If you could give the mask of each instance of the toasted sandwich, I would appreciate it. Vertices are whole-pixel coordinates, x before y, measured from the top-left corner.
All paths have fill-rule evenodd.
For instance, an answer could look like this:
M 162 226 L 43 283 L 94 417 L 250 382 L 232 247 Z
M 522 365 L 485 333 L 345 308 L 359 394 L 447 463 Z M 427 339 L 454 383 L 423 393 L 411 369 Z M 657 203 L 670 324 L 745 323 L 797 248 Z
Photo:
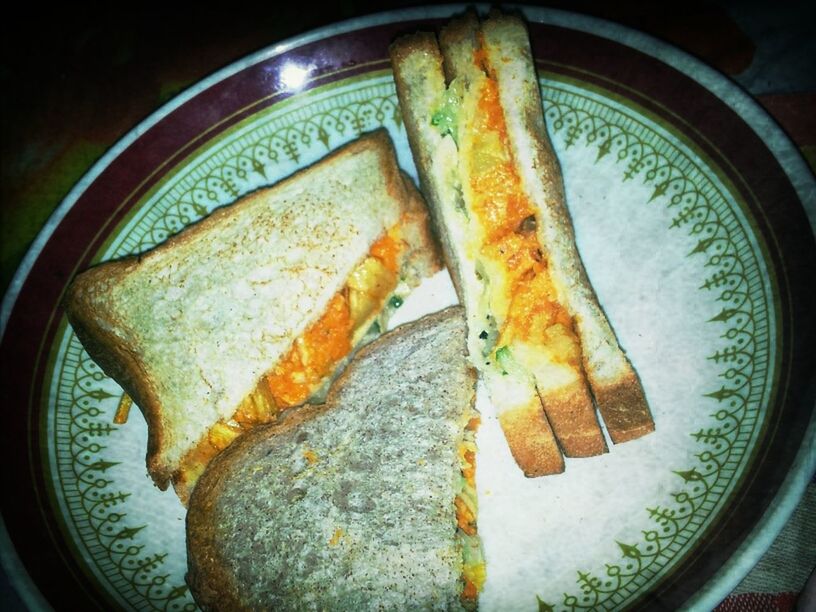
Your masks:
M 613 443 L 624 442 L 653 431 L 654 425 L 639 378 L 620 346 L 590 284 L 576 248 L 559 166 L 544 124 L 541 99 L 526 28 L 516 16 L 494 15 L 481 23 L 475 15 L 468 14 L 451 22 L 439 34 L 419 33 L 396 40 L 390 51 L 400 105 L 420 178 L 457 292 L 467 311 L 469 357 L 482 374 L 515 460 L 529 477 L 564 471 L 563 455 L 583 458 L 608 450 L 595 411 L 596 402 Z
M 391 331 L 360 351 L 333 386 L 324 405 L 296 408 L 277 423 L 260 427 L 239 439 L 209 465 L 192 494 L 187 514 L 188 582 L 196 602 L 204 610 L 292 610 L 473 609 L 486 572 L 476 528 L 475 453 L 475 373 L 466 361 L 465 322 L 461 307 L 454 307 Z
M 211 458 L 249 428 L 276 419 L 281 411 L 320 395 L 351 353 L 411 287 L 440 267 L 420 195 L 398 168 L 391 141 L 384 131 L 371 133 L 273 186 L 256 191 L 219 210 L 145 254 L 99 265 L 79 274 L 68 288 L 64 303 L 68 319 L 91 357 L 117 382 L 142 410 L 148 425 L 147 471 L 162 490 L 172 482 L 182 502 Z

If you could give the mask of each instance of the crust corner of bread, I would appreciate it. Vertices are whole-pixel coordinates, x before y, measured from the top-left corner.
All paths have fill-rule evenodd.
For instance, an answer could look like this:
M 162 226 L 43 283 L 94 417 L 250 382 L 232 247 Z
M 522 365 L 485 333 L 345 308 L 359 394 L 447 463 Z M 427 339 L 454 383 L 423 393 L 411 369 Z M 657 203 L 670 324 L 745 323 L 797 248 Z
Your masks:
M 163 491 L 167 490 L 171 483 L 172 477 L 172 471 L 161 462 L 158 453 L 148 450 L 146 462 L 148 473 L 155 484 L 159 489 Z
M 453 44 L 458 41 L 475 36 L 480 27 L 480 23 L 478 15 L 473 7 L 451 19 L 440 31 L 440 43 L 444 45 Z
M 336 151 L 332 157 L 341 158 L 347 155 L 354 155 L 368 151 L 373 151 L 379 160 L 379 165 L 386 175 L 390 180 L 395 172 L 393 167 L 396 167 L 396 155 L 393 142 L 386 128 L 381 127 L 365 133 L 358 138 L 345 145 Z M 327 158 L 317 161 L 318 164 L 325 163 Z
M 394 150 L 393 143 L 386 128 L 380 127 L 364 134 L 355 142 L 360 143 L 360 146 L 371 146 L 375 148 L 380 152 L 387 155 L 393 154 Z
M 589 457 L 604 454 L 608 449 L 596 413 L 589 389 L 584 380 L 580 379 L 568 385 L 548 390 L 539 389 L 545 412 L 564 455 L 568 457 Z
M 630 370 L 627 375 L 613 382 L 595 385 L 593 389 L 598 406 L 610 437 L 615 444 L 626 442 L 643 436 L 655 430 L 655 424 L 646 397 L 639 379 L 634 371 Z
M 513 12 L 506 12 L 507 9 L 500 10 L 496 8 L 492 8 L 488 14 L 487 18 L 482 22 L 482 27 L 486 32 L 493 31 L 500 31 L 504 33 L 512 32 L 513 33 L 522 34 L 526 37 L 528 36 L 527 25 L 521 14 Z
M 565 465 L 562 453 L 556 441 L 550 425 L 540 406 L 538 408 L 526 407 L 500 412 L 499 420 L 513 458 L 526 477 L 530 478 L 561 473 L 565 470 Z
M 437 37 L 433 32 L 425 31 L 424 30 L 400 36 L 391 43 L 389 47 L 389 52 L 392 59 L 396 64 L 403 61 L 412 54 L 418 52 L 423 52 L 435 54 L 438 53 Z

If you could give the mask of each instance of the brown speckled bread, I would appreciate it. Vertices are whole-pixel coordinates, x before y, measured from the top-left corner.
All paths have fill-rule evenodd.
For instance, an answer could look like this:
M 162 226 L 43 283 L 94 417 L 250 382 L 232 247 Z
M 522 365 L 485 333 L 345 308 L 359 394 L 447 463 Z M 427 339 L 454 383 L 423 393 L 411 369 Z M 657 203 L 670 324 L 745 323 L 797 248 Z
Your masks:
M 548 138 L 526 28 L 518 18 L 495 14 L 481 22 L 471 12 L 452 21 L 438 34 L 414 34 L 394 42 L 391 53 L 398 96 L 421 181 L 459 296 L 467 311 L 470 359 L 483 375 L 515 459 L 528 477 L 563 471 L 563 454 L 582 458 L 607 451 L 595 412 L 597 403 L 613 442 L 622 442 L 652 431 L 653 424 L 641 385 L 599 305 L 577 253 L 557 159 Z M 553 322 L 545 333 L 558 338 L 541 345 L 510 328 L 520 284 L 498 256 L 490 256 L 493 243 L 501 249 L 513 239 L 528 240 L 531 232 L 537 239 L 537 257 L 544 261 L 541 281 Z M 534 212 L 510 233 L 495 239 L 493 228 L 506 217 L 495 216 L 484 202 L 501 199 L 481 190 L 495 172 L 504 172 L 504 164 L 513 166 L 520 195 Z M 506 136 L 494 149 L 486 148 L 490 134 L 484 135 L 486 91 L 494 91 Z
M 234 443 L 210 464 L 193 493 L 187 515 L 188 583 L 197 602 L 204 610 L 302 610 L 461 609 L 463 554 L 457 539 L 454 503 L 460 476 L 457 449 L 473 414 L 475 374 L 466 361 L 463 309 L 455 307 L 395 329 L 361 350 L 330 391 L 325 405 L 294 409 L 279 423 L 257 428 Z
M 147 468 L 157 485 L 165 489 L 187 453 L 206 437 L 213 424 L 228 422 L 243 401 L 311 323 L 316 321 L 376 240 L 390 228 L 401 224 L 403 240 L 408 243 L 401 257 L 401 274 L 408 285 L 438 269 L 436 253 L 427 228 L 425 210 L 414 187 L 400 174 L 388 134 L 379 130 L 332 153 L 318 163 L 270 187 L 251 193 L 232 205 L 223 207 L 146 254 L 100 265 L 78 275 L 68 290 L 64 302 L 68 319 L 91 357 L 124 388 L 143 412 L 148 424 Z

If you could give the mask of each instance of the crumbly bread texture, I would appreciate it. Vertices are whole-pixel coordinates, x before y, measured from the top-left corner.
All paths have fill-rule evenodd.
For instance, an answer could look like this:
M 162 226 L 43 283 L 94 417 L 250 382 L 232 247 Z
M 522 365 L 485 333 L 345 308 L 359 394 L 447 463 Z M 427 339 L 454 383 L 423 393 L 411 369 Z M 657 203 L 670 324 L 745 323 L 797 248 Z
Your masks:
M 143 412 L 148 424 L 147 468 L 157 485 L 164 490 L 185 453 L 202 439 L 215 422 L 229 420 L 239 404 L 324 308 L 377 238 L 406 215 L 414 241 L 408 274 L 430 274 L 437 264 L 417 193 L 399 172 L 390 138 L 380 130 L 339 149 L 314 165 L 270 187 L 253 192 L 232 205 L 223 207 L 146 254 L 100 265 L 78 275 L 68 289 L 64 302 L 68 319 L 91 357 L 124 388 Z
M 457 449 L 475 402 L 475 374 L 466 361 L 465 324 L 461 307 L 454 307 L 396 329 L 361 350 L 330 391 L 326 404 L 292 410 L 281 422 L 255 429 L 230 446 L 210 464 L 192 494 L 187 516 L 188 582 L 197 603 L 204 609 L 316 609 L 372 610 L 391 609 L 460 609 L 462 558 L 454 537 L 456 520 L 453 502 L 460 473 Z
M 577 253 L 558 162 L 548 138 L 526 28 L 518 18 L 495 14 L 480 24 L 476 16 L 470 12 L 444 26 L 438 37 L 424 32 L 401 38 L 392 45 L 391 56 L 400 104 L 423 189 L 459 296 L 467 311 L 470 356 L 475 366 L 485 373 L 487 386 L 517 463 L 529 477 L 563 470 L 562 450 L 567 456 L 590 456 L 607 450 L 596 418 L 592 398 L 599 407 L 613 442 L 622 442 L 653 430 L 653 424 L 640 382 L 620 346 L 596 298 Z M 582 348 L 581 365 L 572 373 L 561 370 L 558 376 L 548 376 L 554 363 L 528 369 L 535 381 L 521 380 L 516 372 L 502 378 L 488 375 L 482 341 L 486 321 L 483 275 L 467 246 L 472 239 L 468 212 L 469 193 L 467 120 L 475 111 L 475 93 L 486 76 L 496 79 L 509 138 L 510 148 L 525 194 L 536 208 L 536 232 L 560 301 L 572 317 Z M 462 92 L 458 118 L 458 137 L 444 136 L 430 119 L 449 100 L 448 84 Z M 480 48 L 492 72 L 486 75 L 473 57 Z M 538 399 L 548 409 L 546 417 L 533 409 Z

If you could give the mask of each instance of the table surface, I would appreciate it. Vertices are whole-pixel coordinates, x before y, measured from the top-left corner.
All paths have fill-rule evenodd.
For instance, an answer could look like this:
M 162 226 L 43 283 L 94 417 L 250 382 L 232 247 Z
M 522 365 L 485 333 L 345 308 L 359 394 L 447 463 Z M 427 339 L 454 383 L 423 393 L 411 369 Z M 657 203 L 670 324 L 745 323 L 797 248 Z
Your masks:
M 210 11 L 132 14 L 125 17 L 112 14 L 52 14 L 47 24 L 35 18 L 5 24 L 0 72 L 4 92 L 0 116 L 2 156 L 0 211 L 0 284 L 4 292 L 33 239 L 67 192 L 106 150 L 135 125 L 176 94 L 221 67 L 287 37 L 340 20 L 418 3 L 341 2 L 315 12 L 297 4 L 266 11 Z M 684 2 L 672 8 L 648 2 L 605 3 L 586 0 L 545 4 L 608 19 L 646 32 L 680 47 L 727 75 L 757 98 L 797 145 L 812 168 L 816 168 L 816 37 L 812 36 L 816 10 L 805 3 Z M 719 609 L 724 611 L 756 609 L 790 610 L 814 588 L 804 589 L 816 561 L 816 485 L 812 480 L 802 502 L 770 550 Z M 0 608 L 24 609 L 3 571 L 0 575 Z

